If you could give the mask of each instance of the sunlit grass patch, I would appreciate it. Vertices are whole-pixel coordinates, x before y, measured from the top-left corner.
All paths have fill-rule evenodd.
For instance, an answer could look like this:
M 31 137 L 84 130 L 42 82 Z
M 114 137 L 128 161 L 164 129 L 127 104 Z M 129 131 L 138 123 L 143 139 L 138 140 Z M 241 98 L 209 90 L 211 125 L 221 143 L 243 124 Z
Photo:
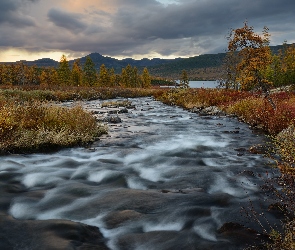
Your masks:
M 132 102 L 127 100 L 117 100 L 115 101 L 106 101 L 101 104 L 101 107 L 111 107 L 115 108 L 122 107 L 130 107 L 132 104 Z
M 13 152 L 31 152 L 43 150 L 51 150 L 56 148 L 80 145 L 84 145 L 95 140 L 99 136 L 107 131 L 106 127 L 99 125 L 91 114 L 83 110 L 81 106 L 77 106 L 70 108 L 61 107 L 38 101 L 33 101 L 20 104 L 21 103 L 10 102 L 2 103 L 0 110 L 0 150 L 2 153 Z

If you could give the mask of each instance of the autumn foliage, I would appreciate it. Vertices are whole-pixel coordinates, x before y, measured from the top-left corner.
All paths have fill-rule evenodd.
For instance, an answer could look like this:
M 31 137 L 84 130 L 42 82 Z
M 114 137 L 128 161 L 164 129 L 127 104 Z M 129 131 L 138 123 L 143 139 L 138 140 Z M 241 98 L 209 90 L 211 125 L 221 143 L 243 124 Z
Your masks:
M 33 101 L 22 103 L 18 103 L 11 101 L 2 101 L 0 103 L 0 153 L 27 152 L 46 151 L 62 147 L 66 147 L 78 145 L 83 145 L 94 140 L 94 138 L 106 132 L 106 130 L 102 125 L 98 125 L 93 116 L 85 111 L 79 106 L 74 107 L 70 109 L 57 106 L 53 106 L 48 103 L 37 101 Z
M 237 89 L 248 90 L 257 87 L 261 87 L 271 83 L 263 77 L 262 73 L 270 64 L 272 60 L 271 52 L 269 46 L 269 37 L 268 28 L 265 26 L 261 35 L 254 32 L 254 28 L 250 26 L 245 22 L 243 28 L 232 29 L 228 38 L 228 52 L 226 62 L 226 76 L 224 80 L 224 85 L 227 87 L 233 87 Z
M 95 65 L 91 58 L 88 56 L 84 65 L 81 64 L 79 59 L 75 60 L 71 67 L 65 55 L 63 55 L 60 60 L 58 67 L 37 68 L 36 66 L 28 66 L 21 62 L 10 64 L 0 64 L 0 85 L 12 86 L 35 85 L 48 88 L 55 86 L 73 86 L 96 87 L 115 87 L 138 88 L 151 88 L 151 78 L 147 68 L 144 68 L 142 74 L 138 74 L 138 69 L 129 65 L 122 69 L 122 74 L 115 74 L 115 70 L 106 68 L 104 64 L 100 65 L 100 69 L 98 71 Z

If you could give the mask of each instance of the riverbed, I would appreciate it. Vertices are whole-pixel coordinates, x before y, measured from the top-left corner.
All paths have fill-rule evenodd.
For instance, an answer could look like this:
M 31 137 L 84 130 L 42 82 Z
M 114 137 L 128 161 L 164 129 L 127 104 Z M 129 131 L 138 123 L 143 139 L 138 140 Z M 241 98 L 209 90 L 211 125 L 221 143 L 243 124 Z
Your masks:
M 268 217 L 266 224 L 263 217 L 260 221 L 267 230 L 267 224 L 279 224 L 279 217 L 269 212 L 268 207 L 271 201 L 262 190 L 266 179 L 271 177 L 273 171 L 269 166 L 269 160 L 261 155 L 251 154 L 248 149 L 255 144 L 262 144 L 266 140 L 263 135 L 251 131 L 248 126 L 230 117 L 214 117 L 200 116 L 177 107 L 167 106 L 151 98 L 136 98 L 131 100 L 134 106 L 119 114 L 121 122 L 109 124 L 109 134 L 102 137 L 90 147 L 66 149 L 48 154 L 12 155 L 0 157 L 0 183 L 1 187 L 0 210 L 1 225 L 0 236 L 0 249 L 79 249 L 95 249 L 99 246 L 104 249 L 242 249 L 250 244 L 261 241 L 261 227 L 257 219 L 250 218 L 243 209 Z M 107 116 L 108 109 L 101 108 L 101 100 L 81 103 L 84 107 L 101 116 Z

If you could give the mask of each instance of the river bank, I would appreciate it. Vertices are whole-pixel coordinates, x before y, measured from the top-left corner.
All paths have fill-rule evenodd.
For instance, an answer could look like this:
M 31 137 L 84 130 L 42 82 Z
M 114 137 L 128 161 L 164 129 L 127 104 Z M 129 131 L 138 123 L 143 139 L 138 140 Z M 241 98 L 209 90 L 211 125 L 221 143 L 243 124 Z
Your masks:
M 240 135 L 241 131 L 236 128 L 240 128 L 240 124 L 236 127 L 230 127 L 232 128 L 231 130 L 229 126 L 226 130 L 224 127 L 224 122 L 221 122 L 221 121 L 229 119 L 231 120 L 231 116 L 235 115 L 237 116 L 236 110 L 237 111 L 241 112 L 242 115 L 238 116 L 244 122 L 251 121 L 247 123 L 253 128 L 254 127 L 259 128 L 260 131 L 271 128 L 273 131 L 277 131 L 284 126 L 289 123 L 291 117 L 292 120 L 292 116 L 288 115 L 290 113 L 288 113 L 292 104 L 292 94 L 280 94 L 280 96 L 277 96 L 276 103 L 277 104 L 278 104 L 279 109 L 278 109 L 277 113 L 268 109 L 269 105 L 268 107 L 267 101 L 266 103 L 259 94 L 255 96 L 255 94 L 247 92 L 234 92 L 229 91 L 227 95 L 223 94 L 223 90 L 205 90 L 203 89 L 199 90 L 194 90 L 190 93 L 191 90 L 187 90 L 187 93 L 185 90 L 169 91 L 166 92 L 161 90 L 160 92 L 154 91 L 153 95 L 154 94 L 156 98 L 162 99 L 161 101 L 163 101 L 168 104 L 172 105 L 171 107 L 167 106 L 161 106 L 161 108 L 156 111 L 154 106 L 149 104 L 154 102 L 154 100 L 150 99 L 143 106 L 142 104 L 133 106 L 135 105 L 131 104 L 128 108 L 124 107 L 102 107 L 102 102 L 98 101 L 83 101 L 83 107 L 88 110 L 95 116 L 97 121 L 102 122 L 109 123 L 109 130 L 110 128 L 109 134 L 101 137 L 99 141 L 95 143 L 93 147 L 86 149 L 93 153 L 97 152 L 98 148 L 101 149 L 101 146 L 104 150 L 105 149 L 109 147 L 115 150 L 116 152 L 117 148 L 119 148 L 128 155 L 128 154 L 134 150 L 139 149 L 143 149 L 152 142 L 150 139 L 155 140 L 157 137 L 159 135 L 173 125 L 169 122 L 166 121 L 165 126 L 161 129 L 160 130 L 161 133 L 155 133 L 153 132 L 158 130 L 160 125 L 164 125 L 159 121 L 159 117 L 162 117 L 161 114 L 169 109 L 169 111 L 164 117 L 170 121 L 177 122 L 186 122 L 182 125 L 181 129 L 176 129 L 172 134 L 176 135 L 182 134 L 189 124 L 199 132 L 203 137 L 203 132 L 200 132 L 201 131 L 200 128 L 195 128 L 195 125 L 189 122 L 194 120 L 194 114 L 190 113 L 187 113 L 179 115 L 178 112 L 178 108 L 175 107 L 176 104 L 185 108 L 186 109 L 181 112 L 187 112 L 187 110 L 193 111 L 198 113 L 196 116 L 202 119 L 197 121 L 199 122 L 203 120 L 209 123 L 205 125 L 206 124 L 202 123 L 206 128 L 208 126 L 214 128 L 214 133 L 210 129 L 208 134 L 213 133 L 215 137 L 215 135 L 219 134 L 224 140 L 224 135 L 235 135 L 239 138 L 241 138 Z M 44 177 L 44 178 L 41 176 L 45 176 L 46 171 L 40 175 L 35 175 L 39 178 L 42 177 L 37 183 L 34 177 L 33 184 L 27 184 L 32 182 L 29 179 L 32 177 L 25 177 L 25 180 L 20 181 L 12 172 L 16 170 L 18 167 L 15 168 L 15 164 L 16 163 L 13 163 L 11 169 L 9 163 L 7 169 L 6 168 L 6 164 L 2 165 L 1 174 L 3 174 L 4 182 L 1 183 L 1 186 L 3 183 L 5 192 L 2 194 L 4 203 L 2 205 L 4 208 L 4 216 L 10 216 L 7 212 L 8 207 L 12 204 L 12 202 L 20 193 L 27 192 L 32 188 L 35 189 L 40 189 L 39 185 L 43 186 L 42 182 L 45 182 L 45 187 L 43 191 L 44 192 L 39 193 L 39 191 L 37 197 L 35 197 L 34 193 L 28 200 L 32 200 L 32 204 L 34 204 L 34 201 L 42 200 L 43 198 L 41 196 L 48 192 L 52 187 L 50 186 L 55 186 L 55 181 L 52 182 L 48 180 L 50 182 L 46 182 L 48 178 Z M 263 234 L 259 234 L 259 228 L 255 228 L 255 226 L 254 225 L 255 230 L 253 231 L 248 231 L 248 226 L 245 227 L 243 223 L 240 223 L 236 221 L 232 222 L 231 221 L 222 223 L 217 223 L 216 221 L 212 224 L 215 226 L 210 226 L 209 235 L 209 236 L 199 235 L 202 234 L 202 233 L 203 228 L 201 231 L 195 232 L 195 226 L 191 227 L 193 231 L 192 238 L 196 233 L 199 237 L 195 238 L 199 240 L 197 241 L 190 239 L 190 241 L 192 241 L 197 245 L 201 243 L 199 242 L 203 242 L 204 238 L 205 237 L 205 241 L 209 239 L 206 238 L 213 239 L 217 239 L 217 243 L 220 244 L 219 239 L 225 240 L 226 236 L 225 238 L 219 234 L 222 233 L 228 234 L 232 235 L 229 237 L 235 237 L 237 236 L 233 236 L 234 231 L 238 230 L 242 235 L 246 235 L 245 241 L 240 245 L 245 244 L 246 244 L 251 241 L 250 245 L 251 244 L 257 240 L 254 239 L 257 239 L 257 235 L 261 235 L 258 237 L 259 241 L 261 240 L 260 236 Z M 116 159 L 118 158 L 117 156 L 119 155 L 124 158 L 126 156 L 123 154 L 114 154 L 113 155 L 111 151 L 108 151 L 107 155 L 109 155 L 114 158 L 110 159 L 109 157 L 101 162 L 108 164 L 112 164 L 105 168 L 106 172 L 102 171 L 99 175 L 98 180 L 99 185 L 104 182 L 107 181 L 107 183 L 110 179 L 112 183 L 114 179 L 115 181 L 116 179 L 115 183 L 121 183 L 122 185 L 122 177 L 126 174 L 118 174 L 117 170 L 116 168 L 115 173 L 111 170 L 110 172 L 106 170 L 115 166 L 113 164 L 125 165 L 126 164 L 128 165 L 130 162 L 125 163 L 125 160 L 123 161 Z M 117 239 L 119 239 L 114 236 L 109 236 L 109 229 L 107 228 L 106 232 L 105 229 L 105 222 L 99 219 L 98 221 L 93 224 L 91 221 L 90 225 L 96 226 L 98 228 L 103 228 L 102 232 L 103 238 L 100 238 L 102 243 L 103 244 L 107 244 L 107 247 L 110 247 L 111 249 L 115 249 L 116 244 L 118 244 Z M 187 194 L 191 192 L 195 187 L 196 194 L 200 191 L 203 192 L 203 189 L 205 190 L 206 198 L 208 195 L 208 193 L 210 193 L 208 188 L 204 189 L 204 188 L 199 189 L 201 188 L 199 186 L 195 186 L 194 188 L 189 187 L 189 189 L 186 188 L 188 187 L 181 187 L 178 189 L 173 188 L 168 186 L 169 187 L 165 186 L 163 188 L 157 191 L 166 194 L 179 194 L 177 195 L 183 194 Z M 139 173 L 139 179 L 146 179 L 146 178 L 153 183 L 164 182 L 164 184 L 166 180 L 164 177 L 164 180 L 158 179 L 156 172 L 160 171 L 162 169 L 161 168 L 156 170 L 158 171 L 155 172 L 148 169 L 147 169 L 145 173 L 143 170 L 139 170 L 136 168 L 132 168 L 132 173 Z M 129 210 L 128 208 L 127 211 L 118 209 L 122 212 L 113 214 L 116 217 L 109 217 L 112 218 L 111 221 L 117 221 L 118 219 L 120 222 L 122 220 L 117 218 L 120 217 L 124 218 L 123 221 L 127 220 L 127 221 L 131 220 L 132 221 L 139 216 L 140 217 L 143 215 L 136 214 L 138 213 L 137 209 L 133 209 L 131 206 Z M 243 146 L 235 148 L 233 152 L 237 157 L 241 159 L 246 156 L 251 155 L 250 153 L 249 147 L 253 145 L 250 145 L 246 147 Z M 231 196 L 235 196 L 235 192 L 231 193 L 235 188 L 233 188 L 230 184 L 228 187 L 228 182 L 229 182 L 227 174 L 225 178 L 220 178 L 222 179 L 214 182 L 219 183 L 221 183 L 223 187 L 223 185 L 225 185 L 224 189 L 226 190 L 225 193 L 230 195 Z M 125 178 L 123 178 L 123 182 L 129 188 L 137 190 L 141 190 L 143 186 L 145 188 L 150 189 L 150 185 L 146 186 L 146 184 L 142 186 L 142 184 L 138 184 L 137 181 L 131 181 L 130 182 L 130 178 L 126 178 L 129 180 L 127 183 Z M 183 143 L 182 140 L 186 140 L 190 141 L 191 137 L 181 137 L 181 135 L 178 139 L 170 141 L 164 140 L 162 144 L 169 145 L 172 143 L 177 144 L 181 147 L 182 143 Z M 247 176 L 246 179 L 248 180 L 250 175 L 251 176 L 255 175 L 254 176 L 255 182 L 258 177 L 256 174 L 260 175 L 265 177 L 264 173 L 266 172 L 269 173 L 270 169 L 266 168 L 261 172 L 256 172 L 256 168 L 255 167 L 255 171 L 247 172 Z M 201 163 L 201 167 L 203 163 L 204 165 L 205 163 L 206 169 L 209 165 L 209 168 L 214 167 L 215 167 L 221 164 L 221 168 L 223 167 L 223 163 L 219 162 L 212 165 L 210 163 L 208 166 L 208 164 L 207 160 L 204 161 L 203 159 L 195 163 L 197 165 Z M 184 163 L 184 167 L 187 161 L 190 162 L 192 157 L 190 155 L 188 159 L 186 159 L 186 154 L 183 155 L 185 155 L 184 160 L 177 163 L 177 166 L 182 166 Z M 286 140 L 292 138 L 292 130 L 288 129 L 288 135 L 291 135 L 286 138 L 284 138 L 283 143 L 280 143 L 283 145 L 282 150 L 283 153 Z M 149 197 L 150 194 L 153 197 L 157 197 L 157 195 L 153 193 L 154 192 L 148 194 L 148 195 L 141 191 L 142 192 L 138 192 L 138 196 L 141 197 Z M 78 167 L 80 165 L 80 161 L 85 158 L 86 157 L 90 157 L 89 155 L 85 156 L 83 152 L 82 156 L 77 157 L 81 160 L 78 160 L 78 163 L 74 163 L 74 168 Z M 175 148 L 172 148 L 173 153 L 171 153 L 171 156 L 178 158 L 182 158 L 182 153 L 178 152 L 178 148 L 175 155 L 174 152 Z M 279 213 L 277 211 L 273 211 L 275 215 L 271 215 L 269 216 L 273 219 L 271 220 L 276 220 L 276 216 L 280 216 L 277 218 L 283 218 L 281 213 L 277 214 Z M 175 225 L 172 223 L 173 235 L 175 230 L 178 232 L 183 230 L 184 223 L 183 225 L 182 222 L 178 225 L 182 225 L 182 227 L 180 227 L 176 226 L 176 228 L 178 229 L 173 229 Z M 187 147 L 187 145 L 183 145 L 185 150 L 193 151 L 192 152 L 194 158 L 195 156 L 195 151 L 194 147 Z M 144 137 L 144 135 L 148 136 L 143 140 L 147 143 L 142 145 L 138 146 L 138 140 L 141 141 L 141 139 L 139 139 Z M 22 217 L 22 215 L 19 217 L 14 215 L 17 219 L 25 220 L 25 224 L 27 219 L 31 219 L 31 217 Z M 210 120 L 214 120 L 217 119 L 222 119 L 212 127 Z M 55 216 L 51 217 L 53 218 L 49 217 L 51 219 L 69 219 L 68 217 L 64 217 Z M 149 113 L 148 117 L 153 116 L 154 117 L 152 122 L 148 120 L 145 119 L 147 118 L 145 114 L 145 113 Z M 203 153 L 208 149 L 208 145 L 205 145 L 205 147 L 203 147 L 204 145 L 200 148 Z M 72 161 L 72 156 L 74 157 L 73 159 L 76 159 L 76 156 L 70 154 L 71 156 L 70 155 L 71 160 L 67 161 L 65 161 L 71 163 Z M 77 223 L 78 228 L 72 230 L 78 230 L 81 221 L 79 218 L 77 221 L 78 225 Z M 57 151 L 57 157 L 55 152 L 54 154 L 53 152 L 53 157 L 55 157 L 59 158 L 59 151 Z M 53 178 L 58 182 L 59 178 L 60 180 L 59 174 Z M 166 199 L 165 196 L 156 198 L 163 201 Z M 143 237 L 147 237 L 142 235 L 142 229 L 136 232 L 142 236 Z M 237 179 L 235 177 L 237 173 L 233 175 L 232 176 L 232 173 L 230 174 L 231 178 Z M 231 239 L 233 242 L 229 243 L 234 245 L 237 244 L 240 246 L 239 243 L 235 243 L 234 244 L 234 239 Z M 70 106 L 72 104 L 64 102 L 63 105 L 68 106 L 66 105 Z M 286 158 L 289 157 L 289 159 L 294 160 L 294 156 L 293 158 L 286 154 Z M 139 158 L 135 163 L 138 164 L 142 159 L 143 158 Z M 87 183 L 89 181 L 93 182 L 93 179 L 90 180 L 84 176 L 82 179 L 85 178 L 87 179 Z M 60 168 L 59 164 L 59 160 L 55 163 L 57 164 L 57 168 Z M 140 200 L 138 200 L 139 204 L 144 202 L 140 197 Z M 3 220 L 7 221 L 7 218 L 10 222 L 11 217 L 5 217 L 6 219 Z M 86 222 L 82 221 L 82 223 L 90 224 L 89 223 L 89 222 L 86 218 Z M 61 168 L 65 168 L 63 166 L 67 167 L 68 169 L 67 164 L 63 165 L 62 163 Z M 264 208 L 271 204 L 268 203 L 263 205 Z M 35 165 L 35 163 L 33 164 L 36 168 L 40 167 L 39 164 Z M 265 127 L 262 123 L 266 121 L 270 121 L 264 124 L 266 124 L 266 126 Z M 11 179 L 7 177 L 7 172 L 9 177 L 11 173 L 12 175 Z M 27 208 L 26 204 L 25 206 L 21 205 L 20 207 L 22 207 L 25 209 Z M 70 248 L 72 243 L 69 243 L 66 239 L 67 245 L 68 243 Z M 66 177 L 66 181 L 67 179 L 71 180 L 72 177 Z M 214 197 L 210 195 L 209 195 L 213 200 L 216 201 Z M 151 171 L 151 175 L 153 176 L 154 174 L 154 177 L 149 177 L 150 175 L 149 171 Z M 135 195 L 135 193 L 130 193 L 130 197 L 131 196 Z M 38 218 L 37 217 L 32 219 L 36 220 L 39 220 L 39 216 Z M 221 150 L 219 149 L 223 147 L 217 147 L 216 150 Z M 125 243 L 121 246 L 120 244 L 119 250 L 126 243 Z M 282 102 L 286 106 L 280 106 Z M 247 139 L 244 139 L 248 142 L 253 143 Z M 257 182 L 262 184 L 261 179 Z M 61 230 L 66 230 L 64 226 L 60 227 L 64 229 Z M 45 157 L 46 161 L 50 161 L 49 159 Z M 145 166 L 141 168 L 139 169 L 144 169 L 147 167 Z M 66 172 L 69 170 L 62 170 L 62 172 Z M 171 134 L 166 134 L 170 138 Z M 150 162 L 152 158 L 148 157 L 148 158 Z M 15 158 L 11 160 L 13 161 L 11 162 L 15 162 Z M 173 185 L 178 186 L 178 182 Z M 212 248 L 216 246 L 214 244 L 212 244 Z M 125 205 L 126 204 L 130 201 L 125 201 Z M 262 113 L 264 112 L 261 112 L 266 110 L 268 112 Z M 202 173 L 204 170 L 202 167 L 201 171 Z M 6 178 L 8 178 L 8 183 L 6 182 Z M 121 226 L 121 222 L 119 224 L 119 229 Z M 8 236 L 4 234 L 3 238 Z M 266 235 L 265 235 L 262 237 L 270 237 Z M 231 107 L 232 112 L 229 112 L 229 111 Z M 204 133 L 208 133 L 208 131 L 204 130 L 205 131 Z M 156 231 L 156 232 L 159 230 L 152 230 L 153 232 Z M 249 236 L 248 233 L 252 234 L 252 236 Z M 285 111 L 279 113 L 278 111 L 283 111 L 281 110 Z M 262 135 L 256 134 L 256 136 L 260 136 Z M 220 156 L 222 160 L 224 156 L 224 154 L 222 157 Z M 212 212 L 210 209 L 210 217 Z M 77 220 L 73 218 L 69 220 Z M 118 101 L 118 98 L 113 101 Z M 279 114 L 275 117 L 274 114 Z M 133 140 L 137 137 L 138 137 L 137 140 Z M 196 141 L 198 141 L 198 138 L 195 138 Z M 258 144 L 262 143 L 263 144 L 261 140 Z M 171 166 L 165 166 L 165 168 L 168 167 L 168 168 Z M 208 243 L 203 243 L 207 246 L 210 246 L 205 244 L 207 244 Z M 198 91 L 201 91 L 201 96 L 200 94 Z M 41 163 L 41 168 L 45 167 L 44 166 L 43 167 Z M 220 192 L 222 193 L 225 191 L 223 190 Z M 183 120 L 184 116 L 185 117 L 187 118 Z M 201 146 L 203 142 L 204 141 L 201 141 Z M 209 150 L 211 146 L 212 145 L 209 145 Z M 170 153 L 167 152 L 169 157 Z M 103 218 L 106 216 L 104 213 Z M 142 223 L 140 227 L 144 226 L 143 225 Z M 82 244 L 81 241 L 80 243 L 76 243 L 78 244 Z M 123 102 L 126 99 L 122 99 Z M 253 104 L 254 102 L 254 105 L 250 105 L 248 104 Z M 136 158 L 138 156 L 132 156 Z M 19 163 L 22 165 L 23 167 L 23 163 Z M 288 167 L 286 173 L 288 173 Z M 194 174 L 198 175 L 198 172 Z M 65 177 L 61 177 L 62 180 Z M 225 182 L 224 184 L 224 180 L 228 180 Z M 65 195 L 64 199 L 67 199 Z M 193 196 L 189 198 L 193 198 L 195 196 Z M 141 214 L 144 212 L 138 212 Z M 171 231 L 169 226 L 169 230 L 167 231 Z M 166 231 L 161 229 L 160 231 Z M 77 233 L 78 236 L 81 233 Z M 245 125 L 248 130 L 249 128 Z M 230 233 L 227 232 L 229 229 Z M 271 119 L 274 117 L 276 119 Z M 73 149 L 76 153 L 75 149 L 77 148 Z M 79 147 L 77 152 L 79 152 Z M 126 197 L 128 196 L 126 192 Z M 117 222 L 115 224 L 117 227 Z M 136 91 L 133 93 L 136 94 Z M 259 115 L 259 114 L 263 114 L 264 115 Z M 148 124 L 145 123 L 148 121 Z M 268 201 L 271 203 L 271 200 Z M 163 99 L 163 95 L 165 98 Z M 153 125 L 157 124 L 157 126 Z M 191 133 L 193 133 L 194 129 Z M 254 134 L 256 133 L 254 130 Z M 178 154 L 180 153 L 180 157 Z M 33 158 L 36 156 L 32 156 Z M 89 163 L 90 165 L 93 163 Z M 264 163 L 262 164 L 266 164 L 268 163 Z M 18 164 L 16 164 L 16 166 L 18 166 Z M 267 176 L 267 178 L 269 177 L 271 176 Z M 29 185 L 33 185 L 32 187 Z M 126 186 L 122 187 L 126 188 Z M 155 201 L 151 201 L 152 203 Z M 253 226 L 252 224 L 250 228 Z M 46 230 L 44 233 L 46 234 Z M 233 247 L 233 249 L 237 249 L 235 248 Z M 145 94 L 148 93 L 147 91 Z M 98 102 L 95 104 L 93 103 Z M 9 185 L 12 184 L 13 186 Z M 284 206 L 283 202 L 282 205 Z M 269 209 L 270 207 L 266 208 Z M 256 223 L 258 224 L 257 220 Z M 269 229 L 267 232 L 270 231 Z M 7 243 L 8 244 L 6 240 L 5 242 Z M 133 243 L 135 244 L 139 243 L 137 242 L 138 243 Z M 251 114 L 251 116 L 248 115 Z M 80 155 L 80 153 L 77 154 Z M 63 160 L 60 161 L 63 162 Z M 232 181 L 232 179 L 229 180 Z M 275 206 L 272 207 L 275 208 Z M 12 213 L 11 210 L 10 213 Z M 136 213 L 134 213 L 135 210 Z M 186 221 L 186 219 L 183 220 Z M 204 220 L 207 221 L 207 219 Z M 214 228 L 214 230 L 211 229 Z M 207 230 L 208 231 L 206 228 L 205 231 Z M 10 244 L 12 244 L 11 241 Z M 93 98 L 88 98 L 91 99 Z M 287 102 L 287 107 L 286 105 Z M 211 116 L 206 116 L 209 115 Z M 252 132 L 247 132 L 250 133 Z M 204 152 L 202 151 L 205 150 Z M 39 161 L 38 159 L 37 162 Z M 232 171 L 231 169 L 230 172 Z M 151 178 L 153 179 L 148 179 Z M 156 186 L 158 185 L 157 183 Z M 203 199 L 202 197 L 201 200 Z M 288 206 L 291 207 L 293 206 Z M 43 220 L 42 216 L 41 217 Z M 155 234 L 154 232 L 153 235 Z M 249 237 L 251 238 L 246 238 Z M 226 250 L 226 245 L 225 248 Z
M 3 226 L 10 226 L 0 233 L 3 249 L 12 249 L 20 244 L 25 248 L 36 249 L 40 246 L 46 249 L 46 242 L 61 243 L 59 247 L 53 249 L 73 249 L 78 246 L 82 249 L 95 249 L 95 244 L 112 249 L 134 249 L 138 248 L 161 249 L 241 249 L 256 242 L 259 243 L 263 236 L 256 221 L 248 220 L 241 208 L 250 209 L 249 198 L 257 209 L 264 212 L 271 223 L 277 223 L 281 215 L 273 211 L 269 211 L 270 199 L 266 203 L 261 188 L 267 171 L 271 175 L 266 159 L 259 155 L 251 154 L 248 149 L 251 145 L 263 143 L 266 138 L 250 131 L 247 125 L 227 117 L 202 117 L 177 107 L 164 105 L 150 98 L 132 99 L 132 103 L 127 112 L 113 112 L 124 109 L 102 107 L 102 101 L 86 101 L 81 104 L 102 119 L 106 116 L 118 116 L 122 122 L 110 123 L 109 134 L 102 137 L 89 148 L 78 148 L 66 149 L 50 154 L 14 155 L 1 157 L 1 199 L 0 203 Z M 18 225 L 27 230 L 23 238 L 19 234 Z M 37 230 L 40 237 L 33 236 Z M 68 225 L 67 220 L 73 221 Z

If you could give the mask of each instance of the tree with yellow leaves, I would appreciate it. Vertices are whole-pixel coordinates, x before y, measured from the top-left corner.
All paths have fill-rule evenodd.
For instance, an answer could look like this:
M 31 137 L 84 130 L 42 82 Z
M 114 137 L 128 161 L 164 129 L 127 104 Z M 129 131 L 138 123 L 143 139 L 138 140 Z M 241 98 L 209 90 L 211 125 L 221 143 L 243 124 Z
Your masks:
M 295 44 L 290 45 L 284 44 L 284 48 L 285 47 L 283 51 L 281 51 L 282 65 L 282 71 L 285 77 L 284 76 L 284 81 L 285 85 L 291 84 L 295 84 Z
M 101 64 L 99 72 L 98 80 L 100 88 L 101 87 L 108 87 L 109 85 L 110 80 L 108 70 L 104 64 Z
M 234 82 L 239 88 L 243 90 L 247 90 L 258 87 L 262 88 L 264 91 L 272 83 L 264 78 L 262 72 L 266 70 L 269 65 L 271 64 L 272 60 L 271 52 L 269 46 L 269 41 L 270 35 L 268 32 L 268 28 L 264 27 L 261 35 L 254 32 L 254 28 L 252 26 L 248 26 L 248 22 L 244 22 L 244 27 L 236 29 L 232 29 L 229 35 L 228 40 L 228 56 L 236 59 L 232 60 L 229 60 L 230 62 L 235 61 L 235 65 L 231 65 L 230 69 L 231 71 L 231 77 L 230 81 Z
M 182 70 L 182 73 L 181 74 L 179 87 L 182 88 L 189 88 L 189 80 L 188 75 L 186 70 Z
M 93 61 L 90 56 L 87 56 L 86 59 L 86 61 L 83 68 L 83 81 L 85 86 L 93 86 L 97 84 L 97 73 L 95 67 L 95 65 Z
M 151 86 L 151 78 L 149 74 L 148 69 L 145 67 L 143 71 L 142 78 L 142 87 L 145 88 L 150 88 Z
M 70 85 L 71 75 L 71 71 L 69 65 L 69 63 L 65 55 L 61 55 L 63 56 L 61 57 L 57 71 L 58 72 L 59 84 L 65 86 L 66 86 Z
M 59 83 L 59 76 L 57 71 L 54 67 L 51 67 L 47 68 L 43 68 L 42 71 L 40 78 L 40 86 L 47 87 L 53 86 L 57 86 Z
M 72 83 L 74 86 L 81 86 L 83 81 L 82 82 L 83 78 L 83 74 L 82 69 L 80 63 L 80 59 L 78 59 L 74 61 L 71 73 L 71 77 Z

